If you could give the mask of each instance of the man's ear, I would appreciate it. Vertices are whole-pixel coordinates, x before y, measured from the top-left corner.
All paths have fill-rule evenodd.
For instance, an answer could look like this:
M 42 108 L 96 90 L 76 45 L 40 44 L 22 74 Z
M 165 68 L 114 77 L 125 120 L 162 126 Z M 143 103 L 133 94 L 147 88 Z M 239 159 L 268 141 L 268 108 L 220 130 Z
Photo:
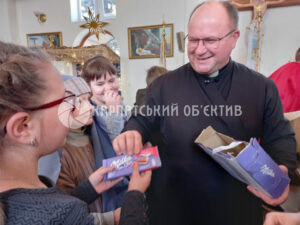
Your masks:
M 238 39 L 240 36 L 240 31 L 237 29 L 234 33 L 234 35 L 233 33 L 234 38 Z
M 33 135 L 32 133 L 31 126 L 31 118 L 32 118 L 28 113 L 24 112 L 18 112 L 11 116 L 8 121 L 6 125 L 6 128 L 7 134 L 10 138 L 12 140 L 16 142 L 24 144 L 28 144 Z
M 233 34 L 234 41 L 233 44 L 233 48 L 235 48 L 238 38 L 239 40 L 240 35 L 240 31 L 238 30 L 236 30 Z

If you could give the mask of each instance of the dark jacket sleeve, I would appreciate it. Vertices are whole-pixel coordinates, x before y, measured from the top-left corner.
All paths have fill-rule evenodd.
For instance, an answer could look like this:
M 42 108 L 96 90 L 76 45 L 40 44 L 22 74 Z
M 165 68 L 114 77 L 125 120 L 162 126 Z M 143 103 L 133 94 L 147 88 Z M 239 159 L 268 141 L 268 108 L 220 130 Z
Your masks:
M 268 78 L 264 115 L 264 133 L 261 144 L 271 157 L 280 165 L 285 165 L 289 170 L 289 174 L 292 178 L 296 165 L 296 142 L 294 136 L 294 132 L 288 120 L 284 117 L 282 105 L 278 91 L 275 84 Z
M 121 212 L 120 221 L 119 225 L 144 225 L 148 224 L 148 220 L 146 214 L 146 201 L 144 196 L 141 192 L 137 191 L 130 191 L 125 194 L 123 201 Z
M 100 196 L 95 190 L 92 185 L 88 179 L 85 180 L 80 183 L 80 184 L 75 187 L 71 193 L 71 195 L 87 203 L 88 204 L 92 203 L 97 198 Z
M 133 112 L 131 117 L 127 123 L 123 131 L 136 130 L 142 135 L 144 144 L 148 140 L 154 131 L 158 130 L 159 124 L 159 116 L 161 108 L 160 97 L 160 92 L 162 83 L 159 77 L 153 82 L 147 90 L 145 101 L 145 103 L 135 108 L 135 112 Z

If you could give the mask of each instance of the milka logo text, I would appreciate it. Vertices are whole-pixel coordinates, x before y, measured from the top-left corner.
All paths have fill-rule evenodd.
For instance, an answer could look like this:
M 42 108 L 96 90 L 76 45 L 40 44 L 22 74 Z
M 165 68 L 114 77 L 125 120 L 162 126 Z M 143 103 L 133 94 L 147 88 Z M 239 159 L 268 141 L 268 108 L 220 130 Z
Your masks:
M 262 174 L 271 176 L 272 177 L 276 176 L 275 175 L 272 169 L 270 169 L 266 164 L 262 166 L 260 170 Z
M 129 167 L 132 163 L 132 157 L 130 156 L 125 156 L 117 160 L 114 160 L 111 164 L 111 166 L 115 166 L 115 169 L 119 170 L 125 168 Z

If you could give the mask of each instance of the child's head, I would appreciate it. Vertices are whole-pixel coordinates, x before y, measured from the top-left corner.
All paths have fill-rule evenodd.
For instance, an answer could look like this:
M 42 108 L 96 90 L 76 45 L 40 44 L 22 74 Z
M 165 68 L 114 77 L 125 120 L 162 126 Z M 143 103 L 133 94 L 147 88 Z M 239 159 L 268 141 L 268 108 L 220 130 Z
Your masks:
M 146 81 L 148 87 L 156 78 L 157 78 L 161 75 L 162 75 L 168 72 L 168 70 L 166 68 L 158 66 L 153 66 L 147 70 L 147 74 Z
M 91 87 L 92 95 L 96 97 L 99 101 L 103 102 L 103 96 L 107 91 L 118 92 L 119 86 L 119 85 L 116 74 L 117 70 L 116 69 L 110 61 L 106 58 L 102 56 L 96 56 L 87 60 L 84 65 L 83 70 L 82 76 L 89 85 Z
M 65 138 L 69 128 L 64 127 L 58 118 L 58 112 L 59 102 L 62 102 L 65 96 L 65 92 L 60 74 L 51 63 L 46 55 L 38 49 L 32 50 L 16 45 L 0 42 L 0 145 L 2 150 L 12 146 L 17 146 L 30 149 L 39 149 L 39 151 L 31 151 L 39 157 L 43 155 L 48 154 L 56 150 L 64 144 Z

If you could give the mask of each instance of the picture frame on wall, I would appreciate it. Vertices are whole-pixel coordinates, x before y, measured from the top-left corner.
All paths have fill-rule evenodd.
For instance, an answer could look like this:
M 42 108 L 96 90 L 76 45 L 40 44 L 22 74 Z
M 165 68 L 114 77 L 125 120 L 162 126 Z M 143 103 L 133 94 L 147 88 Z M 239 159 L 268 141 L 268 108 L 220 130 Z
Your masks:
M 53 48 L 59 48 L 63 46 L 62 33 L 63 32 L 53 32 L 51 33 L 41 33 L 27 34 L 27 43 L 28 47 L 34 47 Z
M 159 58 L 161 49 L 160 48 L 161 43 L 162 39 L 163 29 L 163 25 L 162 24 L 158 25 L 148 26 L 136 27 L 132 27 L 128 28 L 128 35 L 129 57 L 130 59 L 149 58 Z M 173 24 L 165 24 L 166 53 L 166 57 L 173 57 Z

